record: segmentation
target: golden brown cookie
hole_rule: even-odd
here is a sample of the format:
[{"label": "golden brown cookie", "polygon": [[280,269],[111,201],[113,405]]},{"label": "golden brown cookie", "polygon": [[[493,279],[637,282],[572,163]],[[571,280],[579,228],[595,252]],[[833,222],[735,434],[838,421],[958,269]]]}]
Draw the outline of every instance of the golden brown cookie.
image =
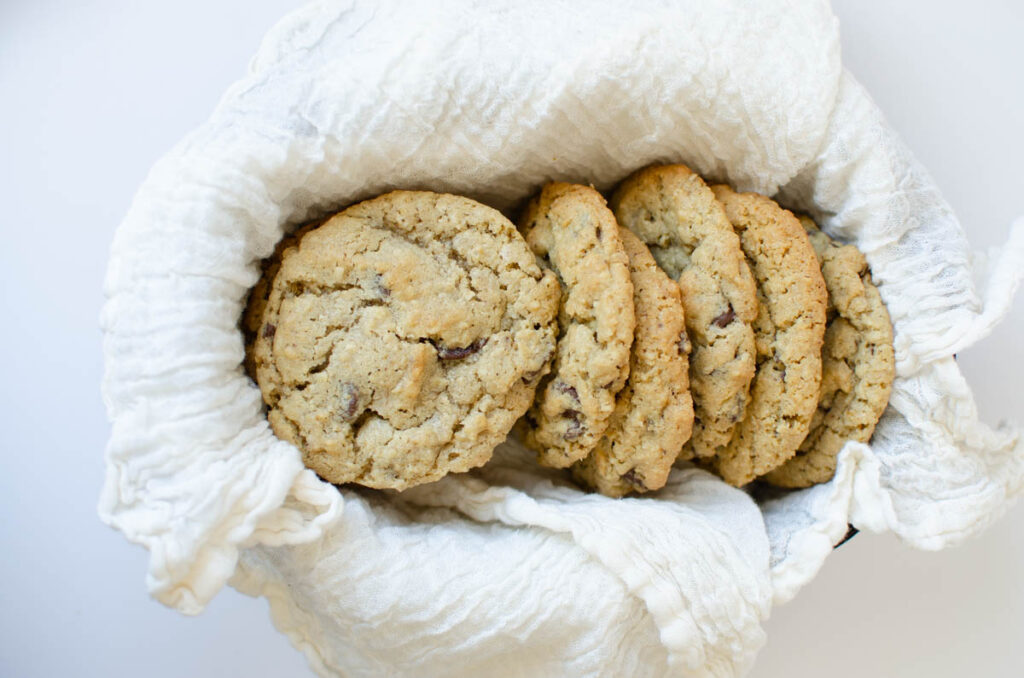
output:
[{"label": "golden brown cookie", "polygon": [[688,385],[688,355],[690,348],[686,333],[679,287],[659,268],[646,246],[626,228],[619,229],[629,261],[636,321],[635,337],[631,351],[628,381],[616,397],[615,409],[608,427],[592,452],[572,467],[574,477],[580,482],[608,496],[619,497],[631,492],[643,492],[663,488],[673,463],[690,435],[693,421],[693,407]]},{"label": "golden brown cookie", "polygon": [[546,466],[564,468],[589,454],[603,434],[615,407],[615,397],[627,378],[634,326],[633,287],[629,274],[629,265],[616,221],[599,193],[591,187],[562,183],[550,183],[529,204],[520,222],[520,230],[543,266],[555,272],[562,286],[562,301],[558,317],[559,333],[553,369],[538,390],[537,398],[526,418],[525,443],[538,452],[538,462]]},{"label": "golden brown cookie", "polygon": [[276,434],[300,448],[306,465],[330,482],[401,489],[484,464],[528,406],[554,352],[559,289],[555,277],[538,266],[535,258],[513,225],[497,211],[466,198],[425,192],[396,191],[351,207],[281,248],[279,263],[267,267],[267,284],[254,291],[244,324],[252,331],[249,360],[268,408],[268,419]]},{"label": "golden brown cookie", "polygon": [[754,326],[757,351],[757,372],[752,385],[750,406],[727,447],[719,453],[714,462],[718,473],[732,485],[741,486],[777,467],[793,456],[808,432],[811,419],[817,404],[821,378],[821,350],[824,334],[827,297],[825,285],[812,245],[796,217],[766,197],[752,193],[736,193],[725,185],[711,187],[739,236],[743,250],[757,283],[759,310]]},{"label": "golden brown cookie", "polygon": [[868,442],[887,404],[894,376],[893,330],[887,310],[871,279],[866,260],[854,246],[837,243],[820,231],[808,217],[799,218],[815,250],[829,295],[827,313],[828,321],[822,352],[822,378],[818,405],[812,419],[809,432],[794,458],[764,476],[764,480],[779,486],[797,488],[828,481],[834,475],[837,456],[847,440]]},{"label": "golden brown cookie", "polygon": [[758,313],[755,283],[743,255],[738,238],[719,203],[700,177],[683,165],[647,167],[628,178],[617,189],[610,203],[620,224],[634,233],[647,245],[660,266],[677,281],[681,289],[687,329],[693,348],[690,358],[690,382],[695,408],[693,435],[680,458],[710,458],[727,446],[737,423],[744,415],[755,367],[755,348],[752,324]]}]

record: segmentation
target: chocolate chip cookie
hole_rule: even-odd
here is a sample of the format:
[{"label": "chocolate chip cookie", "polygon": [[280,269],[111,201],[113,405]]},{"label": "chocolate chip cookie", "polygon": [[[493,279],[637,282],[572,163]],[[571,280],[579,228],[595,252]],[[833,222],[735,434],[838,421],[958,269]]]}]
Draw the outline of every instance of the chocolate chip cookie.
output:
[{"label": "chocolate chip cookie", "polygon": [[690,346],[686,333],[679,287],[659,268],[646,246],[627,229],[619,230],[629,260],[636,324],[627,382],[616,398],[615,409],[607,429],[591,453],[572,467],[574,477],[581,483],[608,496],[619,497],[631,492],[645,492],[663,487],[673,463],[690,435],[693,421],[693,406],[688,383],[688,357]]},{"label": "chocolate chip cookie", "polygon": [[629,264],[615,219],[599,193],[590,187],[563,183],[550,183],[530,202],[520,221],[520,231],[544,267],[556,273],[562,288],[562,301],[558,316],[558,342],[552,371],[540,387],[535,403],[526,417],[525,443],[538,452],[538,462],[549,467],[563,468],[586,456],[600,440],[615,407],[615,396],[626,381],[635,322]]},{"label": "chocolate chip cookie", "polygon": [[759,310],[754,326],[757,351],[757,372],[752,385],[750,405],[727,447],[718,454],[714,462],[719,474],[732,485],[740,486],[777,467],[793,456],[807,434],[817,402],[821,380],[821,350],[825,326],[827,296],[826,289],[813,247],[796,217],[766,197],[752,193],[737,193],[722,184],[711,188],[739,236],[743,250],[757,283]]},{"label": "chocolate chip cookie", "polygon": [[692,438],[679,458],[709,458],[724,449],[747,408],[749,387],[755,371],[755,345],[752,325],[758,313],[755,283],[742,252],[738,238],[719,203],[700,177],[683,165],[647,167],[631,176],[617,189],[610,203],[620,224],[634,233],[648,246],[660,266],[679,283],[687,330],[694,349],[690,357],[690,384],[696,409]]},{"label": "chocolate chip cookie", "polygon": [[819,230],[809,217],[799,218],[815,250],[828,292],[827,326],[822,353],[822,378],[818,405],[812,419],[809,432],[794,458],[764,476],[764,480],[779,486],[797,488],[828,481],[834,474],[837,456],[848,439],[867,443],[887,404],[894,376],[893,332],[890,318],[876,287],[872,283],[866,260],[854,246],[837,243]]},{"label": "chocolate chip cookie", "polygon": [[305,464],[329,482],[401,489],[484,464],[528,406],[554,352],[559,291],[555,275],[541,268],[515,227],[497,211],[466,198],[425,192],[396,191],[351,207],[280,248],[279,262],[268,267],[264,287],[255,289],[244,323],[250,331],[249,361],[268,408],[268,418],[275,434],[300,448]]}]

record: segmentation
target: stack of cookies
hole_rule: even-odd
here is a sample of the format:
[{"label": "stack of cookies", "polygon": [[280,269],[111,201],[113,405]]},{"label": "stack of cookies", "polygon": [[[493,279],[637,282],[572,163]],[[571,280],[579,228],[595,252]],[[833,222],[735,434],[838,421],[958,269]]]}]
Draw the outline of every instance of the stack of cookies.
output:
[{"label": "stack of cookies", "polygon": [[758,478],[782,487],[804,487],[831,478],[838,452],[847,440],[867,441],[886,404],[893,375],[892,331],[887,313],[858,250],[832,241],[803,216],[799,219],[764,196],[711,186],[683,165],[648,167],[622,182],[609,203],[589,186],[550,183],[528,204],[517,229],[497,211],[460,196],[398,191],[358,204],[281,242],[252,293],[242,324],[247,338],[247,368],[261,388],[274,432],[301,449],[306,464],[329,482],[401,489],[484,464],[519,419],[519,434],[545,467],[568,468],[578,483],[612,497],[659,489],[676,460],[692,460],[738,487]]}]

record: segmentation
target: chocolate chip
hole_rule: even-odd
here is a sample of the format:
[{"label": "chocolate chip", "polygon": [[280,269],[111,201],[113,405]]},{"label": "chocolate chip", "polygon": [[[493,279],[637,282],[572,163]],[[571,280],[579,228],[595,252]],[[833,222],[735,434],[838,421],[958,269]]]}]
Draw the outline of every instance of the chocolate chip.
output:
[{"label": "chocolate chip", "polygon": [[269,323],[264,326],[263,331],[263,338],[270,339],[274,337],[276,333],[276,325]]},{"label": "chocolate chip", "polygon": [[687,334],[684,330],[680,335],[677,345],[680,355],[689,355],[693,349]]},{"label": "chocolate chip", "polygon": [[340,393],[339,398],[341,405],[341,409],[339,413],[339,417],[342,421],[347,423],[353,421],[356,417],[359,404],[359,391],[357,386],[349,382],[345,382],[340,385],[339,389]]},{"label": "chocolate chip", "polygon": [[731,304],[728,305],[728,310],[715,318],[712,322],[715,325],[720,328],[725,328],[734,320],[735,316],[734,310]]},{"label": "chocolate chip", "polygon": [[573,410],[567,410],[562,413],[563,417],[570,419],[570,423],[566,431],[563,435],[563,439],[567,441],[573,441],[579,438],[585,430],[579,420],[580,412]]},{"label": "chocolate chip", "polygon": [[580,402],[577,390],[572,386],[561,380],[554,382],[553,388],[560,393],[568,395],[576,402]]},{"label": "chocolate chip", "polygon": [[443,361],[463,359],[479,351],[487,342],[487,338],[482,338],[476,340],[468,346],[451,348],[438,344],[431,340],[437,352],[438,358]]},{"label": "chocolate chip", "polygon": [[633,487],[639,489],[644,490],[648,489],[643,480],[637,477],[635,469],[632,469],[621,475],[621,479]]}]

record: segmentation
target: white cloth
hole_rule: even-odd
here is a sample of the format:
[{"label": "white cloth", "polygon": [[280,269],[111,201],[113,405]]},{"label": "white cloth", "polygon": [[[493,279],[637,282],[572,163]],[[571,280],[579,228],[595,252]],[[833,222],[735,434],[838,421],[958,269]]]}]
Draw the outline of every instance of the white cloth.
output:
[{"label": "white cloth", "polygon": [[[916,547],[940,548],[978,531],[1004,511],[1024,482],[1024,454],[1013,431],[983,427],[952,354],[982,337],[1005,314],[1024,267],[1024,220],[1018,221],[997,257],[973,257],[961,227],[925,172],[912,159],[859,85],[840,68],[837,22],[823,1],[641,2],[452,1],[316,3],[287,16],[269,33],[244,79],[232,86],[212,116],[152,169],[118,232],[111,253],[104,312],[105,397],[112,424],[101,518],[151,551],[148,585],[155,598],[186,613],[197,613],[227,581],[244,592],[268,596],[275,622],[324,676],[742,675],[765,640],[760,625],[773,603],[787,600],[812,577],[850,522],[865,530],[891,530]],[[303,468],[297,450],[272,436],[261,410],[260,394],[240,368],[244,348],[236,323],[261,260],[291,224],[393,188],[426,188],[469,195],[504,210],[516,205],[548,179],[574,180],[607,189],[631,171],[654,161],[682,161],[711,178],[771,195],[814,216],[828,232],[860,245],[895,322],[898,375],[891,402],[870,446],[848,444],[832,482],[758,505],[701,470],[674,471],[666,489],[643,498],[615,500],[580,492],[560,474],[538,468],[517,445],[506,443],[484,469],[398,494],[333,488]]]}]

